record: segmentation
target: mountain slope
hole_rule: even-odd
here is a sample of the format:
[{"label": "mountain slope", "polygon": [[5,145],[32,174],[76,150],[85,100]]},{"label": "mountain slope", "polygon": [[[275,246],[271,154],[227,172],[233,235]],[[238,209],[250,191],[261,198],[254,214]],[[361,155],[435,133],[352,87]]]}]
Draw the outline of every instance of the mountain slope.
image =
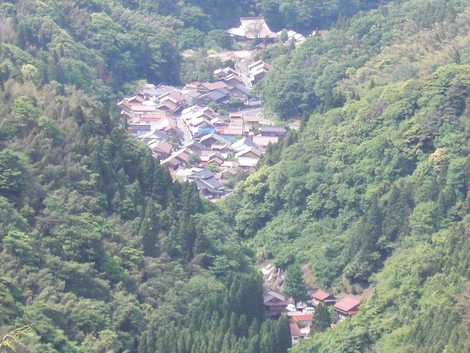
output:
[{"label": "mountain slope", "polygon": [[[16,347],[18,352],[78,353],[87,352],[155,352],[163,347],[162,336],[178,353],[206,351],[223,347],[225,352],[257,351],[263,341],[262,352],[273,351],[265,342],[277,342],[277,352],[285,353],[289,345],[287,321],[265,321],[262,306],[262,283],[253,266],[251,252],[241,244],[236,234],[213,205],[201,199],[195,186],[173,183],[168,173],[152,156],[148,148],[129,136],[120,118],[114,115],[115,93],[131,80],[147,76],[151,79],[171,81],[178,74],[177,63],[167,61],[176,51],[176,47],[168,42],[167,33],[174,34],[172,26],[165,27],[166,19],[124,9],[113,2],[76,1],[66,2],[44,2],[22,1],[0,4],[0,217],[0,337],[20,327],[28,327],[29,334]],[[175,339],[174,330],[184,331],[185,342],[200,342],[188,347]],[[189,324],[197,320],[197,328],[217,324],[210,336]],[[145,52],[145,59],[137,52],[127,53],[134,45]],[[147,37],[142,28],[153,33]],[[122,55],[116,58],[116,50]]]},{"label": "mountain slope", "polygon": [[[344,291],[360,293],[371,286],[373,292],[356,317],[323,334],[319,333],[295,348],[294,352],[461,352],[468,351],[468,286],[470,265],[465,254],[468,248],[470,166],[469,145],[470,60],[468,27],[470,22],[468,2],[447,2],[445,8],[433,1],[408,1],[358,16],[332,36],[312,40],[294,53],[287,69],[282,58],[264,85],[270,85],[282,75],[293,82],[299,77],[316,80],[315,86],[293,86],[293,92],[279,89],[280,95],[267,94],[281,106],[284,99],[293,104],[292,97],[314,94],[326,75],[340,67],[340,76],[329,75],[328,85],[322,88],[321,106],[311,105],[302,106],[305,111],[322,111],[311,114],[297,138],[273,150],[264,167],[241,184],[234,197],[224,205],[232,218],[235,229],[256,248],[259,260],[270,260],[284,268],[295,261],[308,265],[314,285],[339,293]],[[359,44],[341,49],[346,60],[335,61],[328,52],[338,53],[338,38],[346,39],[357,35]],[[418,19],[394,17],[416,8],[427,9]],[[372,25],[380,14],[386,19],[381,30]],[[390,38],[385,42],[367,41],[376,32],[382,38]],[[353,58],[365,48],[368,55],[358,61]],[[282,80],[267,89],[275,91]],[[450,10],[452,5],[459,9],[458,14]],[[334,102],[325,98],[338,97]]]}]

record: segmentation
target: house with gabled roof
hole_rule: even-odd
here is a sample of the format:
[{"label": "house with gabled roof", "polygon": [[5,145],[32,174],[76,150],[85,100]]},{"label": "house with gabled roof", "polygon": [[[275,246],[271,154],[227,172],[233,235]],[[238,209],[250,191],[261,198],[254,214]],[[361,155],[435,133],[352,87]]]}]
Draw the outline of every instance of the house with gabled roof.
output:
[{"label": "house with gabled roof", "polygon": [[175,170],[181,167],[189,166],[190,162],[190,158],[192,154],[185,148],[183,148],[171,154],[171,155],[167,158],[161,162],[161,166],[166,166],[171,169]]},{"label": "house with gabled roof", "polygon": [[258,82],[263,79],[267,72],[271,71],[273,67],[269,64],[268,64],[261,60],[259,60],[249,65],[249,78],[250,82],[249,82],[252,86],[256,84]]},{"label": "house with gabled roof", "polygon": [[146,99],[147,100],[155,100],[161,95],[176,91],[176,89],[172,86],[165,85],[161,84],[157,85],[151,84],[146,84],[138,91],[138,95]]},{"label": "house with gabled roof", "polygon": [[243,136],[244,130],[243,131],[243,126],[229,125],[230,126],[225,126],[219,127],[216,129],[217,133],[230,140],[232,140],[237,137]]},{"label": "house with gabled roof", "polygon": [[199,191],[204,195],[210,198],[223,196],[225,192],[223,183],[210,171],[208,169],[198,168],[191,168],[191,174],[188,175],[188,180],[195,183]]},{"label": "house with gabled roof", "polygon": [[[300,339],[306,338],[310,335],[313,319],[313,313],[297,312],[288,312],[287,315],[289,319],[290,327],[292,324],[291,333],[294,328],[294,336],[291,336],[293,340],[293,344],[296,343]],[[296,338],[294,341],[294,337]]]},{"label": "house with gabled roof", "polygon": [[341,299],[338,300],[334,306],[336,313],[337,313],[340,320],[354,315],[358,312],[360,303],[361,303],[359,299],[355,297],[350,295],[347,295]]},{"label": "house with gabled roof", "polygon": [[252,147],[256,147],[255,143],[253,142],[253,138],[250,136],[244,136],[244,137],[237,141],[232,144],[231,147],[237,153],[248,149]]},{"label": "house with gabled roof", "polygon": [[279,37],[276,33],[271,30],[263,17],[240,17],[240,26],[226,30],[229,35],[237,40],[248,41],[253,41],[259,40],[265,42],[271,42],[275,41]]},{"label": "house with gabled roof", "polygon": [[231,67],[226,67],[224,68],[216,69],[214,72],[214,76],[219,79],[221,80],[225,80],[227,77],[232,76],[239,76],[239,74],[236,70]]},{"label": "house with gabled roof", "polygon": [[274,136],[275,137],[270,136],[266,136],[256,135],[258,136],[253,136],[253,143],[257,146],[263,149],[267,148],[270,144],[274,144],[278,142],[279,138],[280,137]]},{"label": "house with gabled roof", "polygon": [[204,146],[208,149],[213,149],[211,148],[215,145],[227,145],[230,143],[220,135],[216,133],[211,133],[200,138],[199,143]]},{"label": "house with gabled roof", "polygon": [[195,103],[201,105],[207,105],[211,103],[221,103],[229,99],[230,95],[230,93],[228,89],[224,88],[218,88],[205,93],[203,93],[198,96],[194,99]]},{"label": "house with gabled roof", "polygon": [[187,108],[182,111],[181,116],[183,120],[188,121],[195,118],[200,118],[202,117],[208,120],[211,120],[217,117],[218,117],[218,115],[212,108],[205,106],[194,105],[192,106]]},{"label": "house with gabled roof", "polygon": [[263,153],[256,147],[250,146],[238,152],[237,152],[235,156],[238,158],[242,158],[240,157],[247,158],[258,159],[258,160],[262,157]]},{"label": "house with gabled roof", "polygon": [[163,141],[158,141],[152,143],[148,145],[151,150],[153,155],[156,159],[163,160],[164,160],[170,156],[172,151],[172,145],[167,142]]},{"label": "house with gabled roof", "polygon": [[185,97],[178,91],[172,91],[174,92],[169,92],[162,95],[157,98],[158,102],[157,108],[161,110],[167,111],[173,114],[179,111],[185,106],[186,102]]},{"label": "house with gabled roof", "polygon": [[287,312],[286,308],[289,303],[288,298],[281,294],[265,287],[263,295],[263,304],[265,309],[265,313],[266,317],[271,318],[277,318],[283,313]]},{"label": "house with gabled roof", "polygon": [[330,305],[335,303],[337,298],[333,295],[320,289],[318,289],[313,292],[311,301],[313,306],[315,307],[319,305],[319,304]]},{"label": "house with gabled roof", "polygon": [[221,166],[224,162],[224,156],[219,152],[217,151],[205,150],[200,153],[199,157],[200,157],[201,164],[207,165],[212,164],[212,165]]}]

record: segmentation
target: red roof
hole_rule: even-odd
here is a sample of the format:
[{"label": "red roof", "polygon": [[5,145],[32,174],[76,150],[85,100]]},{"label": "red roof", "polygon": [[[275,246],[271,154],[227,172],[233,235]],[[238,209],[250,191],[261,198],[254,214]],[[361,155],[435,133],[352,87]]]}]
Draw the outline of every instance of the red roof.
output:
[{"label": "red roof", "polygon": [[322,301],[327,299],[330,295],[330,294],[326,292],[321,290],[318,290],[313,294],[313,298],[319,301]]},{"label": "red roof", "polygon": [[340,300],[335,304],[335,308],[339,310],[344,312],[348,312],[355,311],[359,305],[360,304],[360,300],[359,300],[354,297],[350,296],[346,296]]},{"label": "red roof", "polygon": [[313,314],[309,313],[297,312],[289,312],[288,315],[292,321],[312,321],[313,319]]}]

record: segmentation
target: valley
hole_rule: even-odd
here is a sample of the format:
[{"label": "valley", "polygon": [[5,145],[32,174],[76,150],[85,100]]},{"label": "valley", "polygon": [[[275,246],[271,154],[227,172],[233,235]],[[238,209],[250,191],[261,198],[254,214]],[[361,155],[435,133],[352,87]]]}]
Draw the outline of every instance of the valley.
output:
[{"label": "valley", "polygon": [[470,6],[469,0],[320,1],[316,0],[62,0],[5,0],[0,3],[0,353],[470,353]]}]

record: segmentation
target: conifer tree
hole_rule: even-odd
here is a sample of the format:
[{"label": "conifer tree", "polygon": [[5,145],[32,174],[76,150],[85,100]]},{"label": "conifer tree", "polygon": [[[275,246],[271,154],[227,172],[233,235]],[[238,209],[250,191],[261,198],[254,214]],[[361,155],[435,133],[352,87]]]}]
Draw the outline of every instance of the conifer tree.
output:
[{"label": "conifer tree", "polygon": [[300,267],[298,263],[293,263],[288,267],[285,278],[284,289],[287,295],[291,296],[296,302],[304,300],[307,298],[307,290],[303,279],[303,275]]},{"label": "conifer tree", "polygon": [[322,331],[330,327],[330,326],[332,322],[331,314],[327,307],[323,304],[321,303],[316,307],[314,318],[313,325],[316,330]]}]

